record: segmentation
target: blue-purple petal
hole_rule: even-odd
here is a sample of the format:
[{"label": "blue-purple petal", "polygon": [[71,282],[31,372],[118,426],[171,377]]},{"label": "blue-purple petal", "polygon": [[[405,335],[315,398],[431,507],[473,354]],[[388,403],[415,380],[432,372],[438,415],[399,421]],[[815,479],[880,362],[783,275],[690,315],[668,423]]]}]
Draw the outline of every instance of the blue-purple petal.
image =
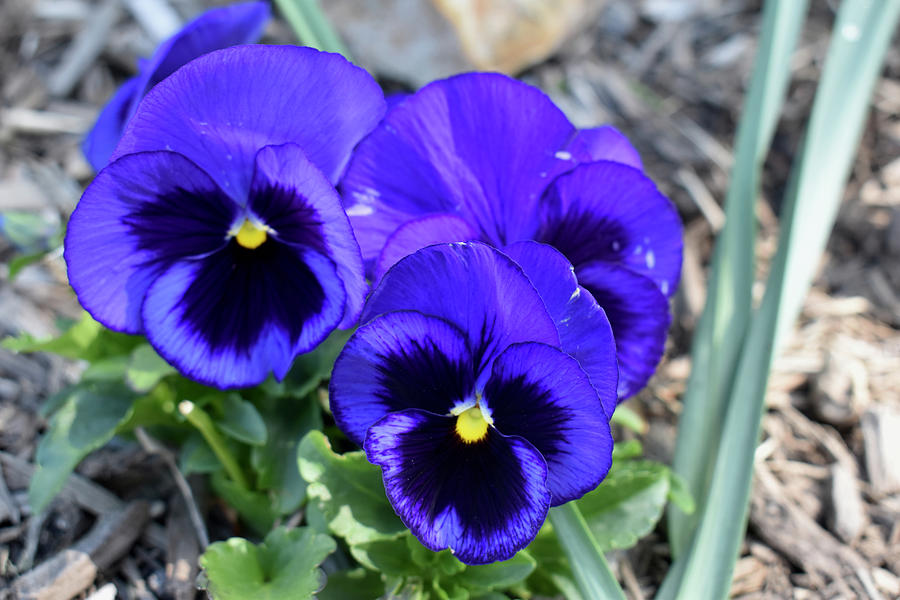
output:
[{"label": "blue-purple petal", "polygon": [[537,341],[559,347],[559,334],[539,295],[519,266],[506,256],[483,243],[455,243],[431,246],[405,258],[389,270],[366,303],[361,321],[365,323],[380,314],[398,310],[415,310],[427,315],[441,318],[457,326],[465,333],[479,373],[485,374],[492,359],[510,344],[522,341]]},{"label": "blue-purple petal", "polygon": [[330,406],[339,427],[355,442],[362,445],[369,427],[388,413],[411,408],[420,408],[439,414],[448,414],[454,405],[474,395],[474,369],[465,337],[459,329],[443,320],[410,311],[397,311],[377,318],[359,328],[349,340],[335,363],[330,384]]},{"label": "blue-purple petal", "polygon": [[98,171],[107,165],[122,134],[125,125],[132,112],[136,95],[142,83],[139,77],[132,77],[123,83],[108,102],[101,110],[94,125],[85,138],[82,144],[82,150],[86,158],[93,168]]},{"label": "blue-purple petal", "polygon": [[304,47],[255,45],[234,47],[209,53],[189,63],[153,88],[141,103],[128,125],[114,157],[142,150],[171,149],[193,160],[239,203],[245,203],[250,186],[257,150],[268,145],[297,143],[311,162],[332,182],[337,180],[348,160],[352,149],[378,122],[385,109],[381,90],[369,74],[339,56]]},{"label": "blue-purple petal", "polygon": [[555,180],[545,195],[543,223],[538,239],[560,250],[578,270],[581,265],[597,260],[623,266],[654,281],[666,297],[673,295],[680,277],[682,250],[681,224],[675,206],[657,190],[652,180],[636,169],[611,161],[601,161],[582,165]]},{"label": "blue-purple petal", "polygon": [[663,355],[670,318],[668,302],[655,283],[650,279],[621,266],[595,261],[578,268],[576,272],[581,283],[603,308],[610,322],[615,340],[619,370],[618,395],[620,401],[633,395],[645,386]]},{"label": "blue-purple petal", "polygon": [[571,153],[566,150],[576,130],[542,91],[497,73],[470,73],[429,84],[396,106],[356,151],[342,183],[347,208],[367,261],[376,259],[391,231],[411,219],[431,214],[454,213],[469,221],[479,233],[479,238],[497,246],[532,237],[539,224],[535,208],[547,183],[576,164]]},{"label": "blue-purple petal", "polygon": [[126,81],[102,110],[94,126],[88,134],[82,146],[85,156],[97,172],[108,164],[127,122],[134,113],[138,104],[148,90],[188,62],[206,53],[231,46],[257,42],[269,17],[269,8],[265,2],[246,2],[206,11],[160,45],[150,59],[138,59],[139,74]]},{"label": "blue-purple petal", "polygon": [[310,250],[301,252],[288,245],[271,240],[251,251],[231,240],[227,247],[202,259],[177,262],[158,277],[148,289],[141,312],[148,340],[165,359],[194,380],[221,388],[243,387],[261,383],[271,371],[279,381],[286,373],[296,355],[312,349],[332,331],[342,316],[344,300],[343,288],[331,260]]},{"label": "blue-purple petal", "polygon": [[227,231],[239,208],[219,189],[208,175],[184,157],[170,152],[138,153],[124,157],[100,172],[85,192],[69,221],[65,242],[65,254],[70,282],[84,308],[103,324],[117,331],[140,333],[143,329],[140,313],[145,292],[157,275],[175,261],[205,256],[225,246]]},{"label": "blue-purple petal", "polygon": [[546,488],[547,466],[539,452],[524,440],[501,435],[492,427],[481,442],[464,444],[454,432],[454,417],[439,416],[424,411],[411,409],[386,416],[370,428],[364,448],[370,461],[382,467],[386,492],[396,512],[422,544],[435,551],[450,548],[458,559],[467,564],[483,564],[510,558],[534,538],[546,517],[551,496]]},{"label": "blue-purple petal", "polygon": [[572,145],[573,151],[578,157],[580,162],[588,162],[604,160],[618,162],[630,166],[639,170],[643,170],[642,162],[639,154],[629,141],[626,136],[610,125],[605,125],[600,127],[578,130]]},{"label": "blue-purple petal", "polygon": [[337,267],[337,272],[346,293],[346,306],[340,327],[351,327],[359,316],[368,287],[365,280],[359,248],[336,191],[321,171],[307,159],[306,154],[295,144],[263,147],[256,155],[256,167],[251,186],[248,208],[267,225],[275,230],[274,239],[297,247],[308,248],[331,259]]},{"label": "blue-purple petal", "polygon": [[378,259],[374,272],[374,280],[379,282],[388,269],[401,259],[424,247],[435,244],[449,242],[463,242],[477,239],[477,233],[470,223],[457,216],[448,214],[427,216],[407,222],[392,233],[385,244]]},{"label": "blue-purple petal", "polygon": [[530,241],[516,243],[504,248],[504,253],[520,265],[541,296],[558,329],[562,350],[576,359],[589,378],[600,398],[607,416],[611,416],[617,404],[617,388],[618,372],[615,343],[611,326],[606,314],[589,292],[579,285],[571,265],[562,254],[548,245]]},{"label": "blue-purple petal", "polygon": [[260,38],[271,14],[267,2],[242,2],[205,11],[160,45],[151,58],[141,65],[143,85],[139,92],[142,97],[147,91],[181,67],[196,58],[213,51],[233,46],[256,43]]},{"label": "blue-purple petal", "polygon": [[611,463],[612,441],[608,420],[596,391],[576,360],[555,348],[537,342],[512,345],[495,360],[492,374],[484,390],[484,403],[492,418],[494,427],[505,435],[522,437],[537,449],[547,462],[547,485],[552,495],[551,504],[558,505],[579,497],[595,488],[606,475]]}]

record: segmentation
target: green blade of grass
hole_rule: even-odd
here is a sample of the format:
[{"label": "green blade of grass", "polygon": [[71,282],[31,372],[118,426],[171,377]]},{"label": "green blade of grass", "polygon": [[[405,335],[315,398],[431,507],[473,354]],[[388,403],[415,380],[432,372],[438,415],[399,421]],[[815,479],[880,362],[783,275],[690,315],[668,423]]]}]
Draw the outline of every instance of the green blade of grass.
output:
[{"label": "green blade of grass", "polygon": [[317,0],[275,0],[281,13],[288,22],[300,42],[306,45],[323,51],[341,53],[347,60],[352,60],[347,49],[322,11]]},{"label": "green blade of grass", "polygon": [[552,508],[548,514],[557,537],[569,561],[578,586],[584,598],[603,600],[625,600],[625,596],[592,535],[580,511],[574,502],[569,502],[563,505]]},{"label": "green blade of grass", "polygon": [[674,564],[657,597],[663,600],[672,598],[697,599],[727,597],[733,569],[746,526],[754,453],[758,440],[767,380],[773,356],[799,311],[831,229],[867,113],[870,96],[900,13],[900,0],[846,0],[841,5],[801,155],[794,166],[787,194],[778,249],[761,307],[754,318],[739,362],[705,510],[687,554]]},{"label": "green blade of grass", "polygon": [[751,289],[754,277],[755,207],[762,165],[773,135],[790,77],[790,60],[807,10],[807,0],[775,1],[765,3],[759,46],[744,112],[737,132],[735,161],[725,205],[726,221],[717,245],[711,270],[707,303],[694,335],[692,354],[692,372],[684,398],[673,465],[676,472],[684,478],[699,509],[689,516],[673,506],[669,508],[668,525],[670,545],[674,556],[679,556],[688,545],[702,510],[719,442],[719,435],[727,408],[727,397],[751,312]]}]

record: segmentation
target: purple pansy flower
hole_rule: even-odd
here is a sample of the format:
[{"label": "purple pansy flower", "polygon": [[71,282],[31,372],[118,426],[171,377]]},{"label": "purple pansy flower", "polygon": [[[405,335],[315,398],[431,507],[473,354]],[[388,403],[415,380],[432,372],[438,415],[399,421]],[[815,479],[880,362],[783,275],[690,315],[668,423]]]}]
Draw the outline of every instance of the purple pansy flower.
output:
[{"label": "purple pansy flower", "polygon": [[[609,471],[613,441],[601,397],[615,398],[616,378],[615,348],[605,317],[588,294],[580,294],[569,264],[553,249],[530,241],[516,249],[534,271],[528,275],[514,260],[487,245],[475,242],[430,246],[403,259],[390,270],[366,303],[361,323],[335,363],[330,386],[330,404],[337,423],[352,440],[363,446],[370,462],[382,467],[386,493],[400,518],[426,547],[436,551],[449,547],[462,562],[478,564],[507,559],[534,539],[550,507],[575,499],[596,487]],[[596,367],[591,378],[573,357],[561,350],[566,327],[578,328],[577,338],[596,328],[604,342],[582,350]],[[537,292],[542,284],[558,291],[548,300]],[[586,306],[593,309],[594,320],[584,318]]]},{"label": "purple pansy flower", "polygon": [[83,306],[100,322],[117,331],[144,333],[159,353],[186,375],[201,382],[225,388],[257,384],[271,372],[281,379],[297,354],[314,348],[335,326],[352,327],[360,313],[367,288],[358,247],[333,185],[356,144],[384,115],[384,98],[373,78],[338,55],[290,46],[240,46],[210,53],[186,65],[151,90],[130,121],[110,165],[100,171],[72,214],[64,246],[69,278]]},{"label": "purple pansy flower", "polygon": [[669,321],[668,299],[675,291],[680,275],[682,241],[680,223],[676,210],[642,171],[639,155],[622,135],[610,126],[578,131],[541,91],[499,74],[472,73],[434,82],[399,103],[358,147],[341,183],[342,195],[370,275],[377,281],[395,261],[428,244],[479,239],[502,249],[521,240],[535,240],[555,246],[573,264],[579,283],[594,296],[609,318],[616,338],[620,372],[618,396],[621,401],[644,386],[662,355]]},{"label": "purple pansy flower", "polygon": [[259,40],[270,15],[269,6],[264,2],[245,2],[204,12],[171,37],[162,42],[150,60],[139,60],[139,73],[124,83],[101,111],[94,126],[85,138],[82,149],[90,164],[98,171],[108,163],[128,121],[134,113],[140,101],[151,88],[190,61],[212,51],[232,46],[253,43]]}]

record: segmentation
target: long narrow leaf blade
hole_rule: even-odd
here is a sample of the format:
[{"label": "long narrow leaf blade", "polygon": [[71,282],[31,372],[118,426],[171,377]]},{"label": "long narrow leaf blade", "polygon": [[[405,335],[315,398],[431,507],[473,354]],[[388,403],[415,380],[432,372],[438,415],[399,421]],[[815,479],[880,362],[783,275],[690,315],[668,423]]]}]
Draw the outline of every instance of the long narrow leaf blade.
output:
[{"label": "long narrow leaf blade", "polygon": [[900,13],[900,0],[845,0],[841,5],[802,153],[792,172],[778,250],[760,310],[754,319],[740,360],[706,508],[689,551],[672,569],[657,598],[672,598],[697,599],[726,597],[746,524],[755,448],[758,440],[767,380],[773,357],[786,332],[796,318],[831,229],[867,113],[871,93]]},{"label": "long narrow leaf blade", "polygon": [[725,205],[726,221],[718,242],[711,272],[707,303],[694,335],[691,378],[685,395],[674,459],[674,468],[685,480],[700,509],[688,516],[675,507],[670,508],[668,523],[669,536],[673,554],[677,557],[687,546],[701,512],[719,442],[719,434],[727,407],[727,396],[751,311],[751,288],[754,276],[755,208],[762,165],[773,135],[790,77],[790,59],[799,34],[807,7],[807,0],[793,0],[789,2],[770,1],[765,4],[759,46],[744,112],[737,135],[735,164]]},{"label": "long narrow leaf blade", "polygon": [[575,502],[571,502],[551,509],[549,515],[551,523],[569,561],[581,594],[585,598],[601,600],[625,600],[625,595],[609,568],[607,563]]},{"label": "long narrow leaf blade", "polygon": [[344,55],[348,60],[352,60],[346,47],[324,14],[317,0],[274,0],[281,12],[302,44],[328,52],[335,52]]}]

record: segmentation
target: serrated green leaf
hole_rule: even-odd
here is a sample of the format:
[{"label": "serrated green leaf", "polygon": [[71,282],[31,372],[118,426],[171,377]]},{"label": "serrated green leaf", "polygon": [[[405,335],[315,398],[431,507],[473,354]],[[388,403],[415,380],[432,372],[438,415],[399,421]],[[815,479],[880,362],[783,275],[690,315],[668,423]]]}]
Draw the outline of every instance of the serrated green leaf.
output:
[{"label": "serrated green leaf", "polygon": [[638,457],[644,452],[640,441],[636,439],[632,439],[624,442],[619,442],[614,444],[612,455],[613,465],[620,461]]},{"label": "serrated green leaf", "polygon": [[507,595],[496,592],[487,591],[489,592],[478,593],[474,593],[470,596],[471,600],[509,600],[509,597]]},{"label": "serrated green leaf", "polygon": [[453,581],[445,582],[438,579],[431,580],[431,586],[435,596],[439,600],[469,600],[470,596],[468,590],[460,586]]},{"label": "serrated green leaf", "polygon": [[457,560],[449,550],[444,550],[437,552],[432,551],[424,546],[411,534],[404,536],[410,555],[411,562],[419,567],[426,572],[435,572],[441,575],[453,575],[465,569],[466,565]]},{"label": "serrated green leaf", "polygon": [[175,368],[170,365],[148,344],[141,344],[134,349],[128,359],[127,369],[125,373],[126,382],[137,392],[146,392],[152,389],[162,378],[177,372]]},{"label": "serrated green leaf", "polygon": [[638,539],[652,530],[662,515],[669,489],[669,469],[662,464],[649,461],[626,461],[615,464],[599,487],[576,502],[602,551],[627,548],[636,543]]},{"label": "serrated green leaf", "polygon": [[385,593],[385,584],[380,575],[372,570],[358,568],[353,570],[336,572],[328,575],[325,588],[317,594],[318,600],[370,600],[383,597]]},{"label": "serrated green leaf", "polygon": [[625,404],[617,406],[610,420],[610,424],[615,424],[640,434],[646,433],[647,429],[647,423],[640,415]]},{"label": "serrated green leaf", "polygon": [[121,381],[126,373],[128,367],[129,359],[128,355],[119,355],[100,359],[90,364],[86,370],[82,373],[82,380],[87,381]]},{"label": "serrated green leaf", "polygon": [[244,489],[226,477],[225,472],[221,470],[213,473],[211,480],[214,491],[239,513],[243,519],[256,533],[261,534],[269,531],[279,515],[270,497],[266,494],[251,490]]},{"label": "serrated green leaf", "polygon": [[68,328],[59,337],[39,340],[27,334],[12,338],[6,338],[0,342],[0,346],[18,352],[48,352],[76,360],[85,360],[92,363],[102,359],[130,353],[132,349],[142,341],[142,337],[110,331],[94,320],[87,312],[83,312],[79,320]]},{"label": "serrated green leaf", "polygon": [[380,469],[368,462],[363,452],[358,451],[340,455],[333,452],[327,439],[322,432],[312,431],[303,438],[298,449],[298,462],[301,475],[308,485],[307,494],[311,502],[315,503],[326,519],[331,532],[345,539],[352,545],[393,538],[406,531],[387,499],[384,491]]},{"label": "serrated green leaf", "polygon": [[269,533],[262,544],[257,546],[242,538],[234,538],[210,545],[201,557],[200,562],[208,578],[208,590],[214,600],[304,600],[312,598],[324,583],[324,575],[318,567],[326,557],[335,550],[335,542],[330,537],[316,533],[307,528],[288,530],[278,528]]},{"label": "serrated green leaf", "polygon": [[182,444],[179,453],[179,470],[186,476],[195,473],[211,473],[222,470],[222,466],[215,454],[198,431],[192,431]]},{"label": "serrated green leaf", "polygon": [[276,497],[278,510],[283,514],[291,513],[300,506],[306,495],[306,482],[301,478],[296,461],[297,451],[301,440],[306,433],[312,430],[321,429],[322,425],[321,411],[316,403],[310,399],[297,400],[292,398],[280,398],[263,407],[268,439],[264,445],[253,447],[250,455],[251,465],[257,474],[257,485],[258,489],[271,490]]},{"label": "serrated green leaf", "polygon": [[421,574],[422,567],[414,562],[406,536],[397,538],[363,543],[350,546],[351,553],[358,562],[368,568],[390,577],[403,577]]},{"label": "serrated green leaf", "polygon": [[469,565],[459,574],[455,576],[453,580],[470,590],[497,590],[507,588],[523,581],[533,572],[536,566],[536,560],[525,550],[518,552],[513,558],[504,561],[483,565]]},{"label": "serrated green leaf", "polygon": [[68,389],[65,400],[51,419],[48,428],[38,445],[35,458],[36,468],[29,486],[29,501],[34,513],[42,512],[62,487],[66,479],[81,459],[111,439],[120,423],[126,419],[134,401],[134,394],[122,385],[96,383],[86,383]]},{"label": "serrated green leaf", "polygon": [[23,334],[17,337],[4,339],[0,345],[6,349],[18,352],[49,352],[73,359],[82,359],[84,351],[94,342],[102,329],[102,325],[91,318],[89,314],[84,311],[80,320],[56,338],[42,339],[36,339],[28,334]]},{"label": "serrated green leaf", "polygon": [[225,396],[222,409],[223,414],[215,423],[222,432],[236,440],[252,445],[262,445],[266,443],[267,437],[267,431],[265,422],[254,405],[242,399],[238,394],[232,393]]}]

